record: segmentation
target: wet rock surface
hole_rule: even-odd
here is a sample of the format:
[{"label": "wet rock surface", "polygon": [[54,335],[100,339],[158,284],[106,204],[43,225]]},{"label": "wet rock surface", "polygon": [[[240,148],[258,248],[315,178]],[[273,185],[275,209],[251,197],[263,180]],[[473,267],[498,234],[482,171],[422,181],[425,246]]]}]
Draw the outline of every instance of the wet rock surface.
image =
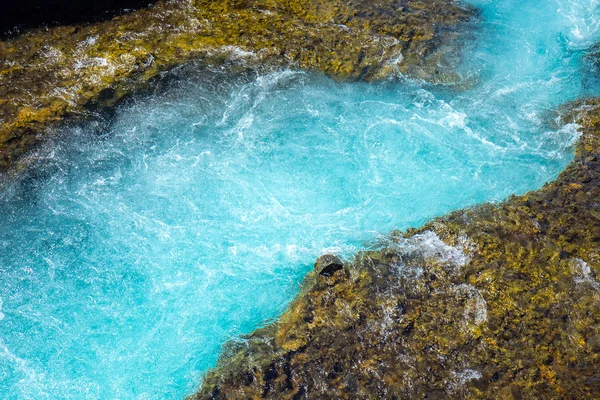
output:
[{"label": "wet rock surface", "polygon": [[571,105],[562,118],[580,123],[582,132],[574,161],[557,179],[540,190],[512,198],[499,205],[488,204],[452,213],[417,230],[393,233],[381,250],[360,252],[334,286],[319,276],[317,271],[308,276],[299,295],[280,320],[236,342],[227,344],[217,368],[206,376],[200,391],[190,399],[227,398],[500,398],[507,399],[560,398],[586,399],[600,397],[600,330],[600,100]]},{"label": "wet rock surface", "polygon": [[462,78],[453,71],[462,39],[457,26],[469,20],[474,12],[459,6],[454,0],[358,1],[232,0],[222,1],[200,0],[158,1],[152,7],[117,17],[112,20],[84,26],[65,26],[29,32],[18,37],[0,42],[0,171],[12,167],[30,149],[45,139],[47,127],[70,117],[85,117],[99,109],[111,107],[125,96],[146,85],[150,79],[171,68],[191,60],[199,60],[213,66],[239,60],[241,69],[264,64],[318,70],[345,79],[376,79],[400,73],[436,82],[457,82]]},{"label": "wet rock surface", "polygon": [[316,273],[324,277],[330,277],[338,271],[343,270],[343,264],[342,260],[338,257],[334,255],[330,254],[325,254],[316,260],[314,268]]}]

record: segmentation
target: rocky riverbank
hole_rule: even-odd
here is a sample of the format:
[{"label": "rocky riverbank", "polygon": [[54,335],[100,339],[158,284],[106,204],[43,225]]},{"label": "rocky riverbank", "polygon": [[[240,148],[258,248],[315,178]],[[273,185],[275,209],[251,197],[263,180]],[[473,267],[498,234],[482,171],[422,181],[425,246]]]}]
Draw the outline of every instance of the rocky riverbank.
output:
[{"label": "rocky riverbank", "polygon": [[498,205],[488,204],[452,213],[417,230],[393,233],[381,250],[361,252],[352,262],[343,264],[334,257],[321,258],[303,286],[302,292],[278,321],[237,342],[228,344],[217,368],[207,375],[200,391],[189,399],[228,398],[481,398],[526,399],[537,398],[598,398],[600,391],[600,206],[600,100],[592,100],[573,106],[562,114],[563,121],[580,123],[582,132],[572,164],[553,182],[534,192],[510,199]]},{"label": "rocky riverbank", "polygon": [[48,126],[61,122],[67,117],[83,117],[100,108],[111,107],[125,96],[146,85],[149,80],[166,70],[191,60],[199,60],[214,66],[242,58],[244,68],[256,65],[277,65],[319,70],[344,79],[375,79],[399,73],[437,82],[461,81],[453,69],[460,46],[456,26],[469,20],[474,12],[460,6],[453,0],[361,1],[230,0],[224,1],[198,0],[158,1],[154,6],[103,22],[82,26],[67,26],[36,30],[0,43],[0,171],[13,167],[27,151],[45,139]]}]

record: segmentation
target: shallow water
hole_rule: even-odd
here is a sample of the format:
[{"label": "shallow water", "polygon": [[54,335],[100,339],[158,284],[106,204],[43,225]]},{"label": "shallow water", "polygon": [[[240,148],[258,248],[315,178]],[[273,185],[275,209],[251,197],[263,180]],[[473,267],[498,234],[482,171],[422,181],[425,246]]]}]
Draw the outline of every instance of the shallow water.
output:
[{"label": "shallow water", "polygon": [[551,128],[548,119],[555,107],[582,94],[600,93],[583,60],[584,50],[600,37],[596,17],[600,16],[599,1],[474,1],[482,10],[483,23],[461,69],[468,79],[479,79],[474,88],[463,93],[410,82],[340,84],[318,75],[286,70],[246,78],[211,70],[181,79],[159,96],[147,96],[119,109],[110,127],[99,123],[64,129],[59,143],[45,150],[36,175],[6,187],[0,196],[0,398],[177,398],[193,391],[203,371],[215,364],[221,344],[277,316],[297,291],[299,283],[319,253],[334,251],[347,256],[395,228],[405,229],[455,209],[535,189],[555,177],[571,159],[577,127]]}]

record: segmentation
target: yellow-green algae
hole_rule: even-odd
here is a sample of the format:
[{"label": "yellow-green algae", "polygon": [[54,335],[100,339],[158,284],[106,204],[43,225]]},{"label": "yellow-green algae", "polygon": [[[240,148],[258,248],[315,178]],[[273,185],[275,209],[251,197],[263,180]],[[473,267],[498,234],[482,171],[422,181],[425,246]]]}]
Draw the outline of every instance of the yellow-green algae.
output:
[{"label": "yellow-green algae", "polygon": [[452,63],[458,48],[456,26],[470,18],[472,11],[459,6],[454,0],[380,0],[376,2],[364,0],[174,0],[159,2],[152,7],[114,18],[110,21],[84,26],[67,26],[33,31],[16,38],[0,42],[0,171],[10,166],[29,149],[44,138],[44,128],[69,116],[85,114],[87,110],[111,105],[161,72],[189,60],[203,60],[214,66],[234,57],[247,58],[246,63],[287,65],[307,69],[318,69],[334,76],[350,79],[374,79],[398,72],[434,81],[456,81],[458,76],[446,72],[444,66]]},{"label": "yellow-green algae", "polygon": [[424,398],[583,399],[600,398],[600,99],[572,105],[564,115],[582,125],[574,161],[556,180],[537,191],[509,199],[498,205],[488,204],[452,213],[417,230],[393,233],[383,250],[362,252],[350,263],[329,277],[310,273],[301,293],[278,321],[235,343],[228,344],[217,367],[206,376],[202,388],[190,399],[223,398],[272,398],[283,399],[310,398]]}]

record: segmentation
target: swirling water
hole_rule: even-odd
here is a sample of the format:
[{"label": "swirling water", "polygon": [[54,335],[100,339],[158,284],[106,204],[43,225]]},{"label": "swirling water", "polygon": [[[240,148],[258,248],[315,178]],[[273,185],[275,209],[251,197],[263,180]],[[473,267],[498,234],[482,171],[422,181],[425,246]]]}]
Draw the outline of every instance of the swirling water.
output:
[{"label": "swirling water", "polygon": [[416,226],[448,211],[534,189],[556,176],[570,160],[577,134],[575,125],[551,128],[546,119],[556,107],[583,94],[598,93],[597,81],[589,78],[583,55],[598,38],[598,0],[477,1],[472,2],[482,9],[482,24],[460,70],[479,81],[468,91],[454,91],[413,82],[338,83],[319,75],[287,70],[249,77],[208,70],[177,81],[164,93],[142,97],[119,109],[110,125],[94,124],[63,128],[62,139],[45,150],[36,175],[3,188],[0,205],[0,398],[61,398],[179,398],[193,391],[203,371],[215,364],[221,344],[281,314],[317,255],[330,250],[347,256],[392,229]]}]

